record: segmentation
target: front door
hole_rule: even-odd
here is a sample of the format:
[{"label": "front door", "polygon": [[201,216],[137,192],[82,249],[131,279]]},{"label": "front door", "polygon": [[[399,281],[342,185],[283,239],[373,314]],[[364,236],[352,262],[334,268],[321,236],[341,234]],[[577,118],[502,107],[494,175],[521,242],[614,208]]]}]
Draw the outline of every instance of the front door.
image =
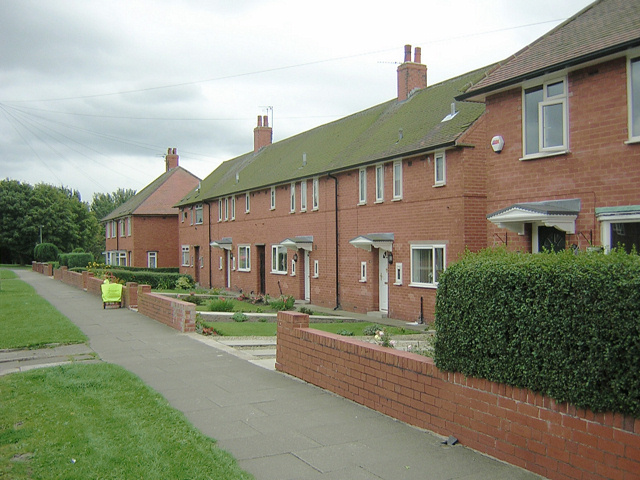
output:
[{"label": "front door", "polygon": [[557,252],[565,250],[566,246],[566,237],[565,232],[554,227],[538,226],[538,252],[548,251],[549,252]]},{"label": "front door", "polygon": [[230,250],[226,250],[226,280],[225,284],[227,289],[231,289],[231,252]]},{"label": "front door", "polygon": [[379,253],[379,311],[383,313],[388,313],[388,307],[389,291],[388,282],[389,266],[387,258],[387,252],[382,249],[378,249]]},{"label": "front door", "polygon": [[310,262],[309,251],[305,250],[304,251],[304,297],[305,301],[310,301]]},{"label": "front door", "polygon": [[258,251],[259,285],[259,289],[258,294],[266,294],[266,271],[265,260],[266,262],[265,245],[261,245],[257,247]]}]

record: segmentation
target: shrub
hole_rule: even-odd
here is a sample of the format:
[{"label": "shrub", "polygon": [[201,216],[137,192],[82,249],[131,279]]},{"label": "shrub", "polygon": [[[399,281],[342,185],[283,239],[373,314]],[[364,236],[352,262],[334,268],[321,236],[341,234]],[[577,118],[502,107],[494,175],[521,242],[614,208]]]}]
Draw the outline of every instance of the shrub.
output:
[{"label": "shrub", "polygon": [[186,290],[195,287],[195,283],[191,277],[189,276],[181,276],[176,282],[174,287],[178,289],[182,289]]},{"label": "shrub", "polygon": [[293,296],[287,296],[283,295],[275,300],[271,300],[269,303],[270,307],[276,310],[280,311],[287,310],[292,310],[295,300]]},{"label": "shrub", "polygon": [[197,305],[202,305],[204,302],[204,298],[193,295],[187,295],[189,296],[181,297],[180,300],[183,301],[196,304]]},{"label": "shrub", "polygon": [[368,336],[374,336],[376,335],[378,331],[382,331],[383,327],[377,324],[373,324],[373,325],[368,326],[363,329],[363,335]]},{"label": "shrub", "polygon": [[70,269],[83,267],[87,267],[87,265],[92,264],[94,261],[93,255],[90,253],[65,253],[60,255],[60,263],[62,266],[66,266]]},{"label": "shrub", "polygon": [[[150,285],[152,289],[165,289],[169,290],[174,289],[178,279],[184,275],[173,273],[161,273],[154,270],[135,271],[127,270],[123,270],[119,267],[113,267],[106,269],[118,278],[125,282],[134,282],[139,284]],[[97,275],[101,275],[103,271],[97,270],[93,273]]]},{"label": "shrub", "polygon": [[81,247],[77,247],[72,250],[72,253],[85,253],[85,250]]},{"label": "shrub", "polygon": [[440,278],[436,299],[436,338],[434,359],[439,368],[541,392],[560,402],[569,402],[579,407],[599,411],[612,411],[640,417],[640,371],[637,367],[640,349],[640,257],[616,250],[610,254],[561,252],[536,255],[513,253],[502,250],[488,250],[475,254],[468,254],[447,269]]},{"label": "shrub", "polygon": [[313,315],[314,313],[311,309],[303,306],[299,308],[299,312],[302,313],[309,315]]},{"label": "shrub", "polygon": [[59,250],[57,246],[51,243],[41,243],[36,245],[34,249],[34,259],[38,262],[46,262],[57,261],[59,257]]},{"label": "shrub", "polygon": [[354,336],[354,333],[355,332],[344,329],[343,329],[336,332],[338,335],[345,336]]},{"label": "shrub", "polygon": [[210,301],[207,307],[209,311],[218,312],[229,312],[233,311],[234,307],[234,303],[223,298],[217,298],[219,299],[214,299]]},{"label": "shrub", "polygon": [[235,322],[243,322],[247,321],[248,317],[247,315],[241,312],[235,312],[232,318]]}]

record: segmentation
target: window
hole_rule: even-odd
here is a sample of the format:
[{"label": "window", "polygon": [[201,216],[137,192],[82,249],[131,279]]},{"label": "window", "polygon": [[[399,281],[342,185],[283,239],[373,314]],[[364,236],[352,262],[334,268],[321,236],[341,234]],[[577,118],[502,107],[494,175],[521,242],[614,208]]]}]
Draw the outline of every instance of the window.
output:
[{"label": "window", "polygon": [[121,266],[127,266],[127,255],[126,251],[118,251],[116,257],[116,265]]},{"label": "window", "polygon": [[525,156],[548,152],[561,151],[566,149],[566,127],[567,121],[566,103],[567,91],[565,79],[549,82],[524,90],[524,112],[523,121]]},{"label": "window", "polygon": [[411,245],[411,286],[428,287],[437,286],[440,273],[444,270],[445,260],[445,245]]},{"label": "window", "polygon": [[249,213],[250,211],[250,194],[247,192],[245,195],[245,213]]},{"label": "window", "polygon": [[110,224],[108,221],[105,225],[106,237],[106,239],[110,238]]},{"label": "window", "polygon": [[190,225],[193,225],[194,223],[194,211],[193,206],[189,209],[190,213]]},{"label": "window", "polygon": [[112,221],[111,232],[111,237],[114,238],[117,236],[117,225],[115,220]]},{"label": "window", "polygon": [[235,220],[236,204],[236,198],[237,197],[233,196],[231,198],[231,220]]},{"label": "window", "polygon": [[434,155],[434,184],[437,186],[446,185],[446,160],[445,153],[441,152]]},{"label": "window", "polygon": [[314,260],[313,269],[313,276],[314,278],[318,278],[319,276],[319,262],[318,260]]},{"label": "window", "polygon": [[271,187],[270,194],[270,198],[271,200],[270,205],[270,209],[273,210],[276,208],[276,191],[275,187]]},{"label": "window", "polygon": [[242,246],[238,246],[238,271],[250,271],[250,246],[244,246],[240,245]]},{"label": "window", "polygon": [[358,280],[362,283],[365,283],[367,280],[367,263],[366,261],[362,261],[360,267],[360,280]]},{"label": "window", "polygon": [[232,257],[232,270],[235,271],[236,269],[236,257]]},{"label": "window", "polygon": [[203,206],[204,205],[200,204],[195,206],[195,223],[198,224],[202,224],[203,222]]},{"label": "window", "polygon": [[402,199],[402,161],[400,160],[393,163],[393,199],[396,200]]},{"label": "window", "polygon": [[223,256],[219,257],[219,270],[223,270],[223,257],[221,257]]},{"label": "window", "polygon": [[185,213],[184,209],[181,209],[180,213],[181,219],[181,221],[183,224],[186,218],[186,211]]},{"label": "window", "polygon": [[362,205],[366,204],[366,168],[360,168],[359,171],[359,199],[358,204]]},{"label": "window", "polygon": [[383,202],[384,198],[384,165],[378,165],[375,167],[376,177],[376,202]]},{"label": "window", "polygon": [[394,285],[402,285],[402,263],[396,263],[395,266],[395,276]]},{"label": "window", "polygon": [[229,217],[229,200],[230,199],[226,198],[224,200],[224,220],[227,221],[228,221]]},{"label": "window", "polygon": [[296,263],[295,259],[292,259],[291,262],[291,276],[295,276],[296,274]]},{"label": "window", "polygon": [[125,225],[124,220],[119,220],[120,237],[124,237],[125,235]]},{"label": "window", "polygon": [[296,205],[295,194],[295,183],[291,183],[290,188],[290,211],[291,213],[295,212]]},{"label": "window", "polygon": [[287,250],[285,246],[278,245],[274,245],[272,248],[272,273],[287,274]]},{"label": "window", "polygon": [[629,66],[629,87],[629,126],[630,138],[637,140],[640,140],[640,58],[630,59]]},{"label": "window", "polygon": [[307,182],[308,181],[304,180],[300,183],[300,208],[301,212],[305,212],[307,209]]},{"label": "window", "polygon": [[132,234],[132,227],[131,229],[132,221],[130,216],[128,217],[127,218],[127,236],[131,236]]},{"label": "window", "polygon": [[312,186],[312,209],[314,210],[318,210],[319,206],[319,180],[317,177],[313,179]]},{"label": "window", "polygon": [[220,199],[218,201],[218,221],[221,222],[223,217],[223,201],[224,200]]},{"label": "window", "polygon": [[157,256],[158,252],[152,251],[154,252],[148,252],[148,256],[147,267],[151,269],[153,269],[157,268]]},{"label": "window", "polygon": [[182,245],[182,266],[189,266],[190,264],[190,249],[189,245]]}]

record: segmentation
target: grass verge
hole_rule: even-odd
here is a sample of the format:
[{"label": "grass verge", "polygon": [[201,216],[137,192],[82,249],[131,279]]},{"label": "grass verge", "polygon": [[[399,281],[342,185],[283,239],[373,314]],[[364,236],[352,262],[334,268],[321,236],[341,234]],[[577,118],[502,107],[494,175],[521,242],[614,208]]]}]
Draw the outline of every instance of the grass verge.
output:
[{"label": "grass verge", "polygon": [[118,366],[107,364],[73,365],[34,370],[0,377],[0,397],[2,401],[0,412],[0,477],[16,479],[49,478],[81,479],[96,478],[105,479],[146,478],[251,479],[250,475],[240,469],[232,456],[216,447],[215,442],[192,427],[183,414],[171,408],[165,399],[142,383],[139,378]]},{"label": "grass verge", "polygon": [[0,269],[0,349],[17,348],[35,348],[49,344],[64,344],[83,343],[87,341],[86,336],[71,322],[48,302],[38,295],[32,287],[18,278],[14,272],[6,269]]},{"label": "grass verge", "polygon": [[[214,329],[219,335],[226,336],[276,336],[277,324],[274,322],[209,322],[203,321],[203,325]],[[348,323],[310,323],[310,328],[333,333],[338,333],[342,331],[352,332],[356,336],[364,336],[364,329],[375,324],[368,322],[356,322]],[[386,331],[393,336],[396,335],[415,334],[417,332],[395,327],[385,327]]]}]

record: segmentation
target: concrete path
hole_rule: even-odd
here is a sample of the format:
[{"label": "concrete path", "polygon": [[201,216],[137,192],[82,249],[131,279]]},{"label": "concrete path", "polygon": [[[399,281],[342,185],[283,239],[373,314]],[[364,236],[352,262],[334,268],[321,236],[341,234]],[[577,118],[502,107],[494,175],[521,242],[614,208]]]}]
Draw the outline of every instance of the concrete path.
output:
[{"label": "concrete path", "polygon": [[19,270],[18,275],[77,325],[90,339],[90,347],[105,361],[120,365],[136,374],[187,416],[194,425],[207,435],[217,439],[220,446],[237,458],[241,467],[250,472],[259,480],[316,479],[354,480],[443,479],[508,480],[539,479],[539,476],[479,454],[460,445],[450,446],[442,445],[443,438],[400,422],[283,374],[260,367],[224,350],[233,348],[202,337],[196,342],[195,335],[181,334],[140,314],[124,309],[102,309],[100,299],[37,273]]}]

